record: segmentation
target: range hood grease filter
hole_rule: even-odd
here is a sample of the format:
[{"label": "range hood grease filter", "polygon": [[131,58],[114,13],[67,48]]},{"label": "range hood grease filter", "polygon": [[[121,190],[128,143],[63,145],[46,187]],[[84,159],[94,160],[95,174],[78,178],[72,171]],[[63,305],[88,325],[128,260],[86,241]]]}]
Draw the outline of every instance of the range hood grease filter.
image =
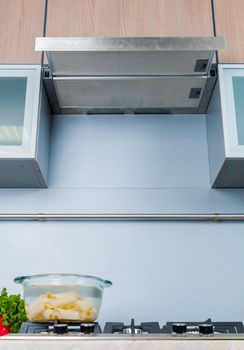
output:
[{"label": "range hood grease filter", "polygon": [[48,66],[44,66],[44,81],[52,107],[54,113],[66,114],[107,113],[193,113],[205,113],[216,79],[216,71],[212,63],[214,52],[225,47],[224,37],[127,37],[107,38],[73,37],[67,38],[41,37],[36,39],[36,51],[45,51],[48,59]]}]

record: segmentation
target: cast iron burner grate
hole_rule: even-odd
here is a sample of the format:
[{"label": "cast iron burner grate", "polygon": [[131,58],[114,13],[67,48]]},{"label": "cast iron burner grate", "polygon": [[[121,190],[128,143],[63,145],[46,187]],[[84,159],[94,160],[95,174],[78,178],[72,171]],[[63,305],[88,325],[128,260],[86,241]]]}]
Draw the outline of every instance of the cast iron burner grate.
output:
[{"label": "cast iron burner grate", "polygon": [[132,319],[130,325],[125,325],[124,323],[118,322],[108,322],[106,323],[104,328],[103,333],[114,334],[154,334],[161,333],[161,330],[158,322],[144,322],[139,324],[141,325],[135,325],[134,319]]}]

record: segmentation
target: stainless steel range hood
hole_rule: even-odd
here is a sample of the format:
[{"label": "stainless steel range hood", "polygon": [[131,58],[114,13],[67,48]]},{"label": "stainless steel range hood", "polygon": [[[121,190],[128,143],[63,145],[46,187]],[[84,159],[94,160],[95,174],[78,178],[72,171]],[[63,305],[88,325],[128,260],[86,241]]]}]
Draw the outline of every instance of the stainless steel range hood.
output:
[{"label": "stainless steel range hood", "polygon": [[66,38],[41,37],[36,39],[36,51],[46,51],[49,65],[44,67],[44,80],[54,113],[69,114],[110,113],[198,113],[205,113],[216,78],[216,71],[211,65],[215,50],[223,49],[225,45],[224,37],[128,37],[106,38],[72,37]]}]

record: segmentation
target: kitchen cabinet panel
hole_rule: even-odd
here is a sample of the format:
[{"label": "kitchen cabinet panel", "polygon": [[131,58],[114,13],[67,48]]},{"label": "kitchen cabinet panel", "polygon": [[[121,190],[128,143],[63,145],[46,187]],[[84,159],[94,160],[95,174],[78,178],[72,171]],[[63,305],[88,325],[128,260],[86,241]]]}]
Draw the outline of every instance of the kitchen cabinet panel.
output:
[{"label": "kitchen cabinet panel", "polygon": [[214,187],[244,187],[244,104],[243,100],[244,82],[244,65],[219,65],[219,81],[214,93],[207,117],[208,142],[209,152],[210,173],[211,183]]},{"label": "kitchen cabinet panel", "polygon": [[35,38],[42,35],[43,29],[44,10],[45,0],[0,0],[0,64],[29,64],[40,63],[41,54],[34,51],[35,43]]},{"label": "kitchen cabinet panel", "polygon": [[217,35],[226,37],[227,49],[219,53],[219,59],[220,63],[244,63],[244,45],[243,41],[244,33],[244,22],[243,18],[244,12],[244,0],[214,0],[215,8],[216,25],[216,29]]},{"label": "kitchen cabinet panel", "polygon": [[49,126],[50,114],[48,102],[41,81],[41,65],[1,65],[0,68],[0,187],[46,187],[47,183],[49,143]]},{"label": "kitchen cabinet panel", "polygon": [[211,0],[108,0],[49,0],[48,5],[47,28],[46,36],[212,36],[213,32],[211,5]]}]

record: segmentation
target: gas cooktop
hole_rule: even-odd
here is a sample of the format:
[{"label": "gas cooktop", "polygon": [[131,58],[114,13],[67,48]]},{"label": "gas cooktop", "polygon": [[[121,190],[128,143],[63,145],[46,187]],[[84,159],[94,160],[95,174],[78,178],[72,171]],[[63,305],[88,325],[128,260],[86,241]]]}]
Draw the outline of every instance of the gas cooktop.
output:
[{"label": "gas cooktop", "polygon": [[22,324],[19,333],[23,334],[58,335],[94,335],[104,334],[127,335],[165,334],[171,334],[177,336],[188,335],[192,336],[196,335],[203,336],[227,334],[237,334],[244,333],[244,327],[242,322],[213,322],[209,319],[203,322],[167,322],[162,328],[158,322],[143,322],[138,324],[137,325],[133,318],[129,324],[125,324],[121,322],[107,322],[104,327],[103,330],[97,322],[91,323],[70,323],[58,322],[56,321],[52,323],[40,322],[26,322]]}]

